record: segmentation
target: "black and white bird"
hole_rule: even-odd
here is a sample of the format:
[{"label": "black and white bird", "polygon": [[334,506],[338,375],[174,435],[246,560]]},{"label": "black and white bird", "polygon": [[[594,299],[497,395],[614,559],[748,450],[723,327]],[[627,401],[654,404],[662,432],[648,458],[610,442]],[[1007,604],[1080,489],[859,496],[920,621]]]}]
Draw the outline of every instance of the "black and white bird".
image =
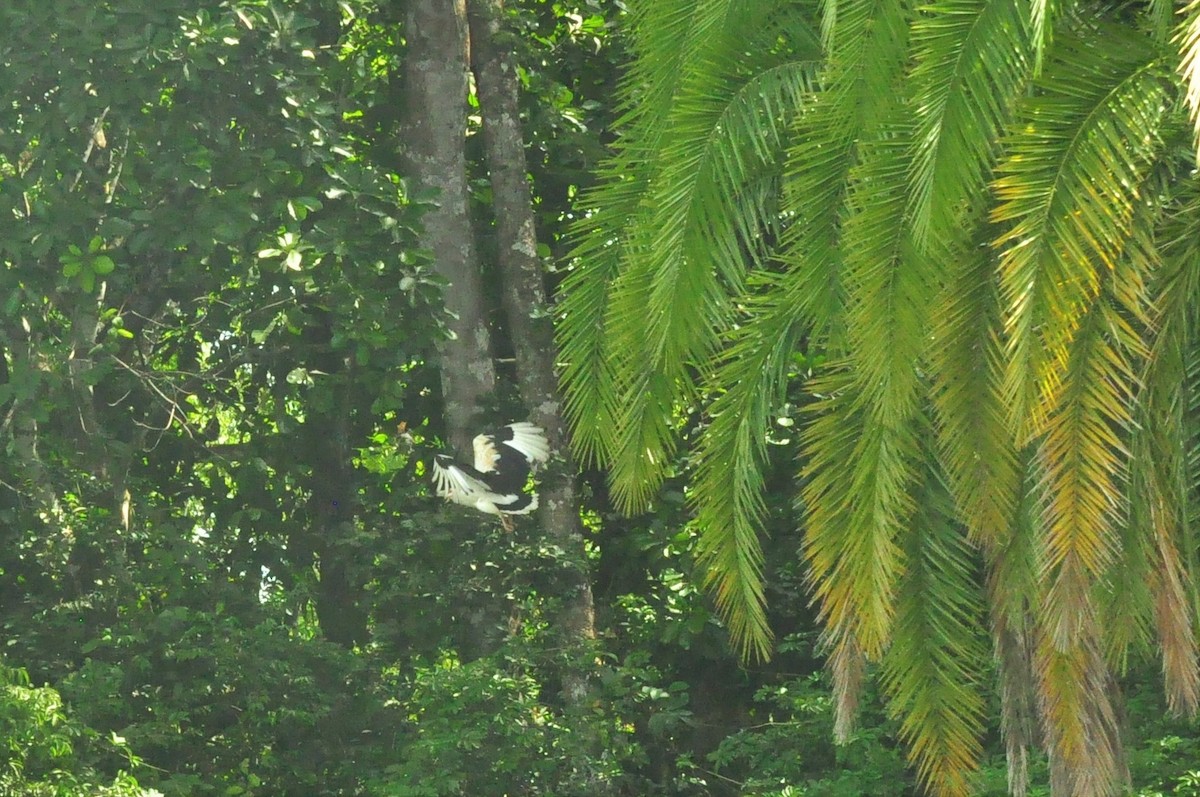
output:
[{"label": "black and white bird", "polygon": [[433,464],[433,477],[438,497],[498,516],[506,530],[513,530],[509,515],[530,513],[538,507],[537,494],[531,489],[526,489],[534,464],[548,461],[549,446],[542,429],[530,423],[520,422],[507,425],[494,432],[478,435],[473,439],[474,466],[456,463],[452,456],[436,455]]}]

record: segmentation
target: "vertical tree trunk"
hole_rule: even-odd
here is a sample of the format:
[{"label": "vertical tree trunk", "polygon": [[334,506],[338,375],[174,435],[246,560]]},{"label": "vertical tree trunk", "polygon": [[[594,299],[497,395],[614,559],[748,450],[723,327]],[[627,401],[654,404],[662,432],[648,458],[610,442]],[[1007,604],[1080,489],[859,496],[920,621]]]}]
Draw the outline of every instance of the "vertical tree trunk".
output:
[{"label": "vertical tree trunk", "polygon": [[449,325],[454,337],[440,345],[441,378],[449,436],[457,451],[470,450],[474,417],[484,397],[494,389],[495,377],[481,279],[471,233],[465,150],[467,79],[467,24],[464,0],[410,0],[404,29],[408,45],[405,66],[405,93],[407,105],[401,132],[401,148],[408,172],[422,188],[437,189],[436,206],[423,216],[424,230],[421,244],[433,253],[435,271],[446,280],[445,307],[454,316]]},{"label": "vertical tree trunk", "polygon": [[305,441],[304,452],[312,472],[310,509],[312,520],[309,543],[319,562],[319,580],[316,593],[316,610],[321,631],[327,639],[348,648],[368,640],[368,618],[361,602],[363,591],[361,567],[355,567],[355,558],[363,554],[353,543],[356,519],[360,510],[352,463],[350,394],[354,387],[353,364],[346,356],[333,350],[334,320],[326,311],[315,311],[316,323],[309,332],[313,349],[310,362],[313,369],[326,373],[336,384],[337,398],[328,409],[311,408],[303,430]]},{"label": "vertical tree trunk", "polygon": [[[400,147],[407,175],[422,189],[436,189],[435,207],[423,214],[421,244],[433,254],[435,271],[448,283],[444,293],[445,308],[451,315],[449,326],[453,336],[439,344],[440,373],[448,438],[457,452],[470,452],[472,440],[480,427],[477,417],[484,399],[495,389],[495,372],[480,269],[474,246],[467,179],[466,134],[468,79],[468,29],[465,0],[408,0],[405,27],[407,46],[404,69],[404,109],[400,133]],[[473,642],[459,651],[469,658],[490,652],[490,645],[503,621],[502,606],[483,606],[463,617]]]},{"label": "vertical tree trunk", "polygon": [[[540,491],[543,505],[539,517],[546,534],[566,551],[571,565],[562,575],[564,611],[559,624],[569,639],[582,640],[594,638],[593,600],[575,491],[574,470],[569,461],[554,368],[555,349],[539,257],[519,112],[517,75],[501,34],[502,0],[469,0],[472,61],[484,124],[484,146],[492,187],[503,288],[502,301],[516,357],[519,390],[533,422],[545,429],[555,455],[553,466],[546,471]],[[579,703],[587,695],[586,679],[576,676],[563,681],[568,702]]]}]

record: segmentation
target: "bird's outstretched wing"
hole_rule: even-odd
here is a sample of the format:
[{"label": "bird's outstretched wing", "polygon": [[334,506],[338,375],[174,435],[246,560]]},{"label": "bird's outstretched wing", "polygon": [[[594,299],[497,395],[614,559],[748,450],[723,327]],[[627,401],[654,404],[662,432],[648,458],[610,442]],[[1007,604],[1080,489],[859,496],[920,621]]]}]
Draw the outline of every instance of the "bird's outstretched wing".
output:
[{"label": "bird's outstretched wing", "polygon": [[505,459],[515,460],[517,455],[524,460],[527,466],[537,462],[546,462],[549,457],[549,444],[542,429],[528,422],[519,422],[507,425],[494,432],[477,435],[473,441],[474,466],[477,471],[484,473],[496,471]]},{"label": "bird's outstretched wing", "polygon": [[474,506],[478,498],[483,495],[489,495],[493,492],[488,485],[475,475],[471,474],[463,467],[455,463],[451,457],[444,455],[436,455],[433,462],[433,477],[437,496],[468,506]]}]

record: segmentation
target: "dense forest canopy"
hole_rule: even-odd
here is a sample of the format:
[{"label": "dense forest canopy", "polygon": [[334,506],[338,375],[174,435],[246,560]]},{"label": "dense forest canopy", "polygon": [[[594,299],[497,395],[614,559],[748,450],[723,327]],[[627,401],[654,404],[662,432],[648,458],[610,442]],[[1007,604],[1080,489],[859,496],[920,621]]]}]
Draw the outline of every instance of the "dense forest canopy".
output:
[{"label": "dense forest canopy", "polygon": [[[1198,364],[1200,7],[965,0],[635,0],[225,0],[10,0],[0,5],[0,775],[0,795],[388,795],[621,795],[1200,794],[1196,554]],[[436,498],[430,477],[435,454],[466,456],[475,433],[524,420],[545,429],[552,455],[536,476],[541,508],[506,530],[494,517]]]}]

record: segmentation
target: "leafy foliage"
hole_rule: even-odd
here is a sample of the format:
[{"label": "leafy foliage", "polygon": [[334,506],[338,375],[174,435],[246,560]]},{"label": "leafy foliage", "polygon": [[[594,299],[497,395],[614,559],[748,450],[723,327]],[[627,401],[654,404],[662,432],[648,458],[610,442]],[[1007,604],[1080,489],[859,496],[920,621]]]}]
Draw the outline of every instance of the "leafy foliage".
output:
[{"label": "leafy foliage", "polygon": [[[511,3],[503,41],[516,56],[542,258],[576,252],[546,283],[566,283],[559,319],[569,404],[585,457],[582,558],[523,525],[510,535],[431,499],[425,474],[443,435],[438,379],[428,356],[444,331],[443,292],[416,234],[433,197],[413,193],[396,157],[406,39],[400,6],[372,0],[104,3],[0,4],[0,509],[0,793],[39,795],[835,795],[915,793],[919,778],[946,792],[1008,793],[1002,747],[1030,793],[1102,791],[1128,748],[1132,781],[1143,794],[1195,792],[1195,727],[1166,713],[1197,705],[1194,620],[1197,192],[1187,114],[1194,8],[1172,35],[1169,3],[1140,12],[976,2],[641,2]],[[565,571],[592,573],[598,639],[568,639],[558,620],[573,595]],[[1079,780],[1031,748],[1039,698],[1057,761],[1106,745],[1107,766]],[[473,108],[466,143],[478,219],[490,217]],[[1014,372],[1012,331],[1026,328],[1042,379]],[[517,417],[520,403],[501,388],[495,414]],[[495,351],[504,373],[509,342],[499,325]],[[1126,694],[1128,735],[1111,733]],[[1024,277],[1036,280],[1033,305],[1019,303]],[[1164,649],[1160,700],[1154,644]],[[1059,360],[1037,361],[1053,339]],[[1029,396],[1021,412],[1006,385]]]},{"label": "leafy foliage", "polygon": [[140,764],[123,739],[114,734],[111,739],[67,716],[60,695],[50,687],[32,688],[27,671],[0,665],[0,737],[4,742],[0,755],[0,791],[6,794],[19,794],[31,797],[138,797],[145,794],[131,774],[123,770],[110,782],[99,773],[92,762],[104,758],[123,760],[124,765],[132,769]]}]

